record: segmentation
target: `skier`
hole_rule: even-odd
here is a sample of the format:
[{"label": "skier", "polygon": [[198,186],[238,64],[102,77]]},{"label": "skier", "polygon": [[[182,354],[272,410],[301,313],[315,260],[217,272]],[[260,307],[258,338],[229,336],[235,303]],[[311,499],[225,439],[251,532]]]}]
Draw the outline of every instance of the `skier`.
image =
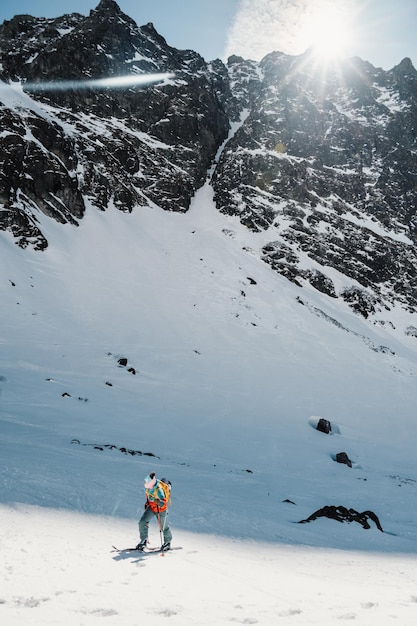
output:
[{"label": "skier", "polygon": [[151,472],[144,480],[144,485],[146,496],[145,509],[139,521],[139,527],[140,541],[136,547],[137,550],[143,551],[146,546],[148,539],[149,522],[155,515],[157,518],[160,532],[164,539],[160,550],[165,551],[169,550],[172,538],[172,534],[167,521],[168,512],[167,508],[168,504],[169,496],[164,489],[162,482],[156,478],[155,472]]}]

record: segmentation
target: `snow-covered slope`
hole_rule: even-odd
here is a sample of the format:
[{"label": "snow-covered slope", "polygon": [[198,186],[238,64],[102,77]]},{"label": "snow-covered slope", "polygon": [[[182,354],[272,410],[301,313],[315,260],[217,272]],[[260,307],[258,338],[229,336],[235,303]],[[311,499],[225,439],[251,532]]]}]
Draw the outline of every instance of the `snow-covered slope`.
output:
[{"label": "snow-covered slope", "polygon": [[[291,181],[289,205],[269,192],[268,175],[255,183],[242,179],[240,138],[254,138],[259,108],[255,101],[262,75],[253,64],[235,58],[230,76],[221,62],[208,65],[196,53],[172,50],[150,25],[137,29],[112,0],[103,0],[84,24],[76,15],[63,18],[75,50],[80,36],[106,24],[137,62],[143,45],[165,51],[157,70],[177,72],[175,87],[120,95],[120,102],[136,115],[111,117],[102,95],[88,111],[78,93],[61,94],[55,103],[28,96],[17,82],[0,84],[2,177],[0,216],[0,547],[0,621],[7,624],[92,624],[99,616],[114,624],[159,623],[163,616],[178,624],[272,623],[293,618],[300,624],[334,624],[334,619],[356,619],[364,625],[412,622],[416,599],[417,512],[415,454],[416,429],[417,321],[414,311],[413,218],[407,210],[407,227],[332,201],[306,205]],[[163,558],[113,555],[110,544],[134,545],[143,502],[142,479],[151,469],[173,481],[173,504],[170,514],[175,544],[184,548]],[[35,61],[39,37],[31,36],[15,58],[10,53],[9,29],[27,27],[41,34],[48,23],[21,15],[2,29],[5,81],[19,77],[18,66]],[[323,518],[299,525],[321,508],[340,506],[369,515],[370,528]],[[244,226],[245,203],[253,191],[272,221],[251,230]],[[369,267],[376,271],[378,286],[388,271],[399,296],[375,299],[367,286]],[[403,62],[392,75],[411,99],[416,70]],[[396,114],[398,103],[380,76],[375,77],[380,104]],[[83,54],[101,74],[102,49],[88,36]],[[274,165],[294,160],[283,143],[274,141]],[[48,48],[41,53],[66,74],[67,63]],[[315,429],[321,417],[332,422],[331,435]],[[67,50],[60,28],[48,34]],[[232,204],[220,194],[220,173],[224,179]],[[335,462],[340,452],[348,454],[352,467]],[[391,241],[395,255],[384,257],[384,239]],[[261,174],[267,160],[255,147]],[[150,532],[153,544],[159,540],[156,524]],[[347,252],[357,260],[344,266]],[[265,98],[265,112],[275,103]],[[169,110],[156,107],[167,99]]]},{"label": "snow-covered slope", "polygon": [[177,542],[183,549],[164,556],[119,555],[110,551],[114,537],[129,536],[132,524],[129,520],[83,515],[73,512],[53,511],[20,505],[10,509],[0,506],[2,559],[1,564],[0,615],[3,623],[13,626],[29,623],[34,626],[51,626],[75,624],[90,626],[97,624],[134,626],[144,623],[154,626],[165,624],[203,626],[236,624],[330,626],[347,620],[363,626],[414,624],[417,599],[415,589],[417,570],[414,556],[375,554],[236,541],[221,537],[176,531]]},{"label": "snow-covered slope", "polygon": [[[188,215],[168,214],[157,208],[140,209],[127,216],[114,209],[103,213],[89,206],[78,230],[43,218],[50,245],[43,253],[19,249],[7,233],[0,233],[2,266],[0,358],[1,420],[1,515],[2,583],[0,612],[12,626],[28,619],[34,624],[93,623],[99,615],[112,624],[158,623],[168,615],[175,624],[270,623],[295,617],[300,624],[332,624],[334,619],[356,619],[362,624],[410,622],[415,606],[416,553],[415,382],[417,366],[412,337],[386,342],[387,332],[341,310],[311,288],[302,290],[270,270],[257,256],[263,235],[250,233],[234,218],[219,215],[213,207],[209,184],[198,193]],[[132,555],[123,560],[110,553],[111,544],[134,545],[143,501],[142,479],[151,468],[173,482],[173,503],[170,514],[175,543],[184,549],[161,558]],[[374,511],[386,532],[322,518],[309,524],[296,523],[327,504]],[[333,431],[329,436],[314,429],[320,416],[332,421]],[[354,467],[334,463],[334,455],[346,450]],[[159,542],[156,524],[151,529],[151,542]]]},{"label": "snow-covered slope", "polygon": [[[2,282],[1,367],[3,500],[81,509],[87,512],[136,517],[142,475],[152,468],[170,477],[175,486],[175,525],[188,530],[218,532],[229,535],[343,547],[352,544],[351,529],[335,524],[334,533],[323,532],[319,522],[303,526],[293,524],[326,504],[376,512],[384,528],[401,536],[395,537],[377,532],[366,533],[366,544],[390,550],[414,549],[415,472],[414,459],[416,372],[415,338],[404,335],[401,344],[394,336],[387,343],[387,332],[327,302],[313,289],[301,289],[269,270],[257,257],[263,235],[250,233],[234,219],[215,213],[208,184],[197,194],[191,211],[187,215],[168,214],[157,208],[141,209],[127,215],[112,209],[104,213],[89,208],[77,231],[44,218],[50,244],[45,252],[21,251],[6,233],[1,233]],[[333,422],[333,434],[328,436],[314,430],[320,416]],[[343,450],[351,457],[353,468],[335,463],[333,457]],[[126,448],[155,456],[124,454],[117,448]],[[400,310],[396,327],[410,324]],[[95,450],[91,445],[115,445],[116,449]],[[119,358],[127,358],[127,366],[119,366]]]}]

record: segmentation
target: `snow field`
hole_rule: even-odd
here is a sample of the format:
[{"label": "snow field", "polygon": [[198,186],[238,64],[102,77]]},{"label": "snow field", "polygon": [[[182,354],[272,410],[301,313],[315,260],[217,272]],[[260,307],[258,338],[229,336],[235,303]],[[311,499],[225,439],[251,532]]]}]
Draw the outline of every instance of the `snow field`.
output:
[{"label": "snow field", "polygon": [[[105,624],[135,626],[145,623],[158,626],[169,616],[169,624],[204,626],[236,624],[291,624],[304,625],[345,623],[346,619],[362,626],[415,623],[417,564],[414,557],[403,555],[385,555],[282,545],[271,545],[260,542],[227,539],[217,536],[175,531],[175,543],[184,549],[162,555],[120,554],[111,552],[112,543],[125,547],[135,541],[136,520],[118,519],[17,504],[12,507],[1,505],[1,562],[0,615],[3,623],[12,626],[30,623],[34,626],[63,624],[94,625],[103,617]],[[156,524],[151,529],[150,539],[156,546],[159,539]]]},{"label": "snow field", "polygon": [[[415,464],[417,363],[414,339],[403,332],[411,320],[404,311],[390,311],[395,333],[364,320],[310,288],[301,289],[271,271],[257,256],[261,238],[214,211],[208,187],[198,193],[189,215],[167,214],[156,208],[140,209],[127,216],[113,209],[101,214],[90,206],[78,229],[40,217],[51,245],[45,253],[18,250],[8,233],[0,233],[2,268],[0,323],[0,549],[0,621],[8,626],[73,624],[90,626],[102,617],[108,625],[160,624],[166,616],[172,624],[200,626],[235,623],[330,625],[349,619],[362,626],[414,623],[416,604],[417,501]],[[110,553],[111,544],[131,545],[137,543],[137,521],[143,505],[142,478],[153,469],[173,482],[173,504],[170,515],[174,541],[185,549],[160,557],[131,555],[121,558]],[[296,523],[327,504],[375,511],[385,532],[323,519],[304,525]],[[320,417],[332,420],[333,435],[325,436],[313,428]],[[333,455],[345,450],[353,461],[352,469],[335,463]],[[118,365],[118,357],[127,357],[136,374]],[[148,456],[122,454],[122,447],[156,455]],[[374,349],[388,344],[393,353]],[[151,541],[159,542],[156,526]]]}]

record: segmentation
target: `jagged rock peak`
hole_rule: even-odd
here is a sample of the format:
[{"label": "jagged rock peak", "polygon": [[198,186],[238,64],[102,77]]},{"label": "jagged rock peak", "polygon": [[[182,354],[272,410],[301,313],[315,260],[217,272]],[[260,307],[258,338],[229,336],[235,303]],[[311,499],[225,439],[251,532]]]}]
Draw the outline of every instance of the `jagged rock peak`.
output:
[{"label": "jagged rock peak", "polygon": [[105,12],[118,13],[122,13],[122,12],[119,6],[115,0],[101,0],[97,6],[93,11],[96,12]]},{"label": "jagged rock peak", "polygon": [[168,47],[168,44],[166,40],[155,28],[153,22],[148,22],[148,23],[140,27],[140,30],[146,37],[162,46]]},{"label": "jagged rock peak", "polygon": [[411,59],[409,57],[405,57],[400,63],[393,68],[397,73],[403,73],[404,75],[411,74],[417,75],[417,71],[414,66]]},{"label": "jagged rock peak", "polygon": [[245,61],[246,60],[242,57],[237,55],[232,55],[228,57],[227,61],[227,65],[229,66],[240,63],[244,63]]},{"label": "jagged rock peak", "polygon": [[91,10],[86,22],[87,24],[91,21],[106,24],[110,24],[116,22],[126,23],[130,29],[138,29],[137,25],[135,21],[125,13],[124,13],[115,0],[101,0],[95,9]]},{"label": "jagged rock peak", "polygon": [[101,0],[95,9],[91,10],[86,22],[88,24],[91,20],[94,22],[98,22],[102,24],[110,24],[115,22],[126,24],[131,31],[136,30],[138,27],[135,21],[125,13],[121,9],[115,0]]}]

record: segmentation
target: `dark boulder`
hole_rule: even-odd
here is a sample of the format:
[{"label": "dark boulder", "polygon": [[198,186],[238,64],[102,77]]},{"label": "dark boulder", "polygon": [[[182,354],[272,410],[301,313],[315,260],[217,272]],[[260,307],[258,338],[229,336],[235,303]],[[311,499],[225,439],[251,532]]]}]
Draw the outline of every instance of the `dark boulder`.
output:
[{"label": "dark boulder", "polygon": [[357,522],[365,529],[370,529],[369,519],[370,520],[375,523],[376,527],[383,533],[383,529],[376,514],[368,510],[361,513],[353,509],[349,509],[343,506],[325,506],[314,513],[304,520],[302,520],[298,523],[308,523],[322,517],[326,517],[341,522]]},{"label": "dark boulder", "polygon": [[331,423],[330,421],[323,418],[320,418],[317,424],[316,429],[321,432],[328,434],[332,431]]},{"label": "dark boulder", "polygon": [[352,468],[352,463],[346,452],[341,452],[336,454],[335,459],[337,463],[344,464],[348,465],[348,467]]}]

